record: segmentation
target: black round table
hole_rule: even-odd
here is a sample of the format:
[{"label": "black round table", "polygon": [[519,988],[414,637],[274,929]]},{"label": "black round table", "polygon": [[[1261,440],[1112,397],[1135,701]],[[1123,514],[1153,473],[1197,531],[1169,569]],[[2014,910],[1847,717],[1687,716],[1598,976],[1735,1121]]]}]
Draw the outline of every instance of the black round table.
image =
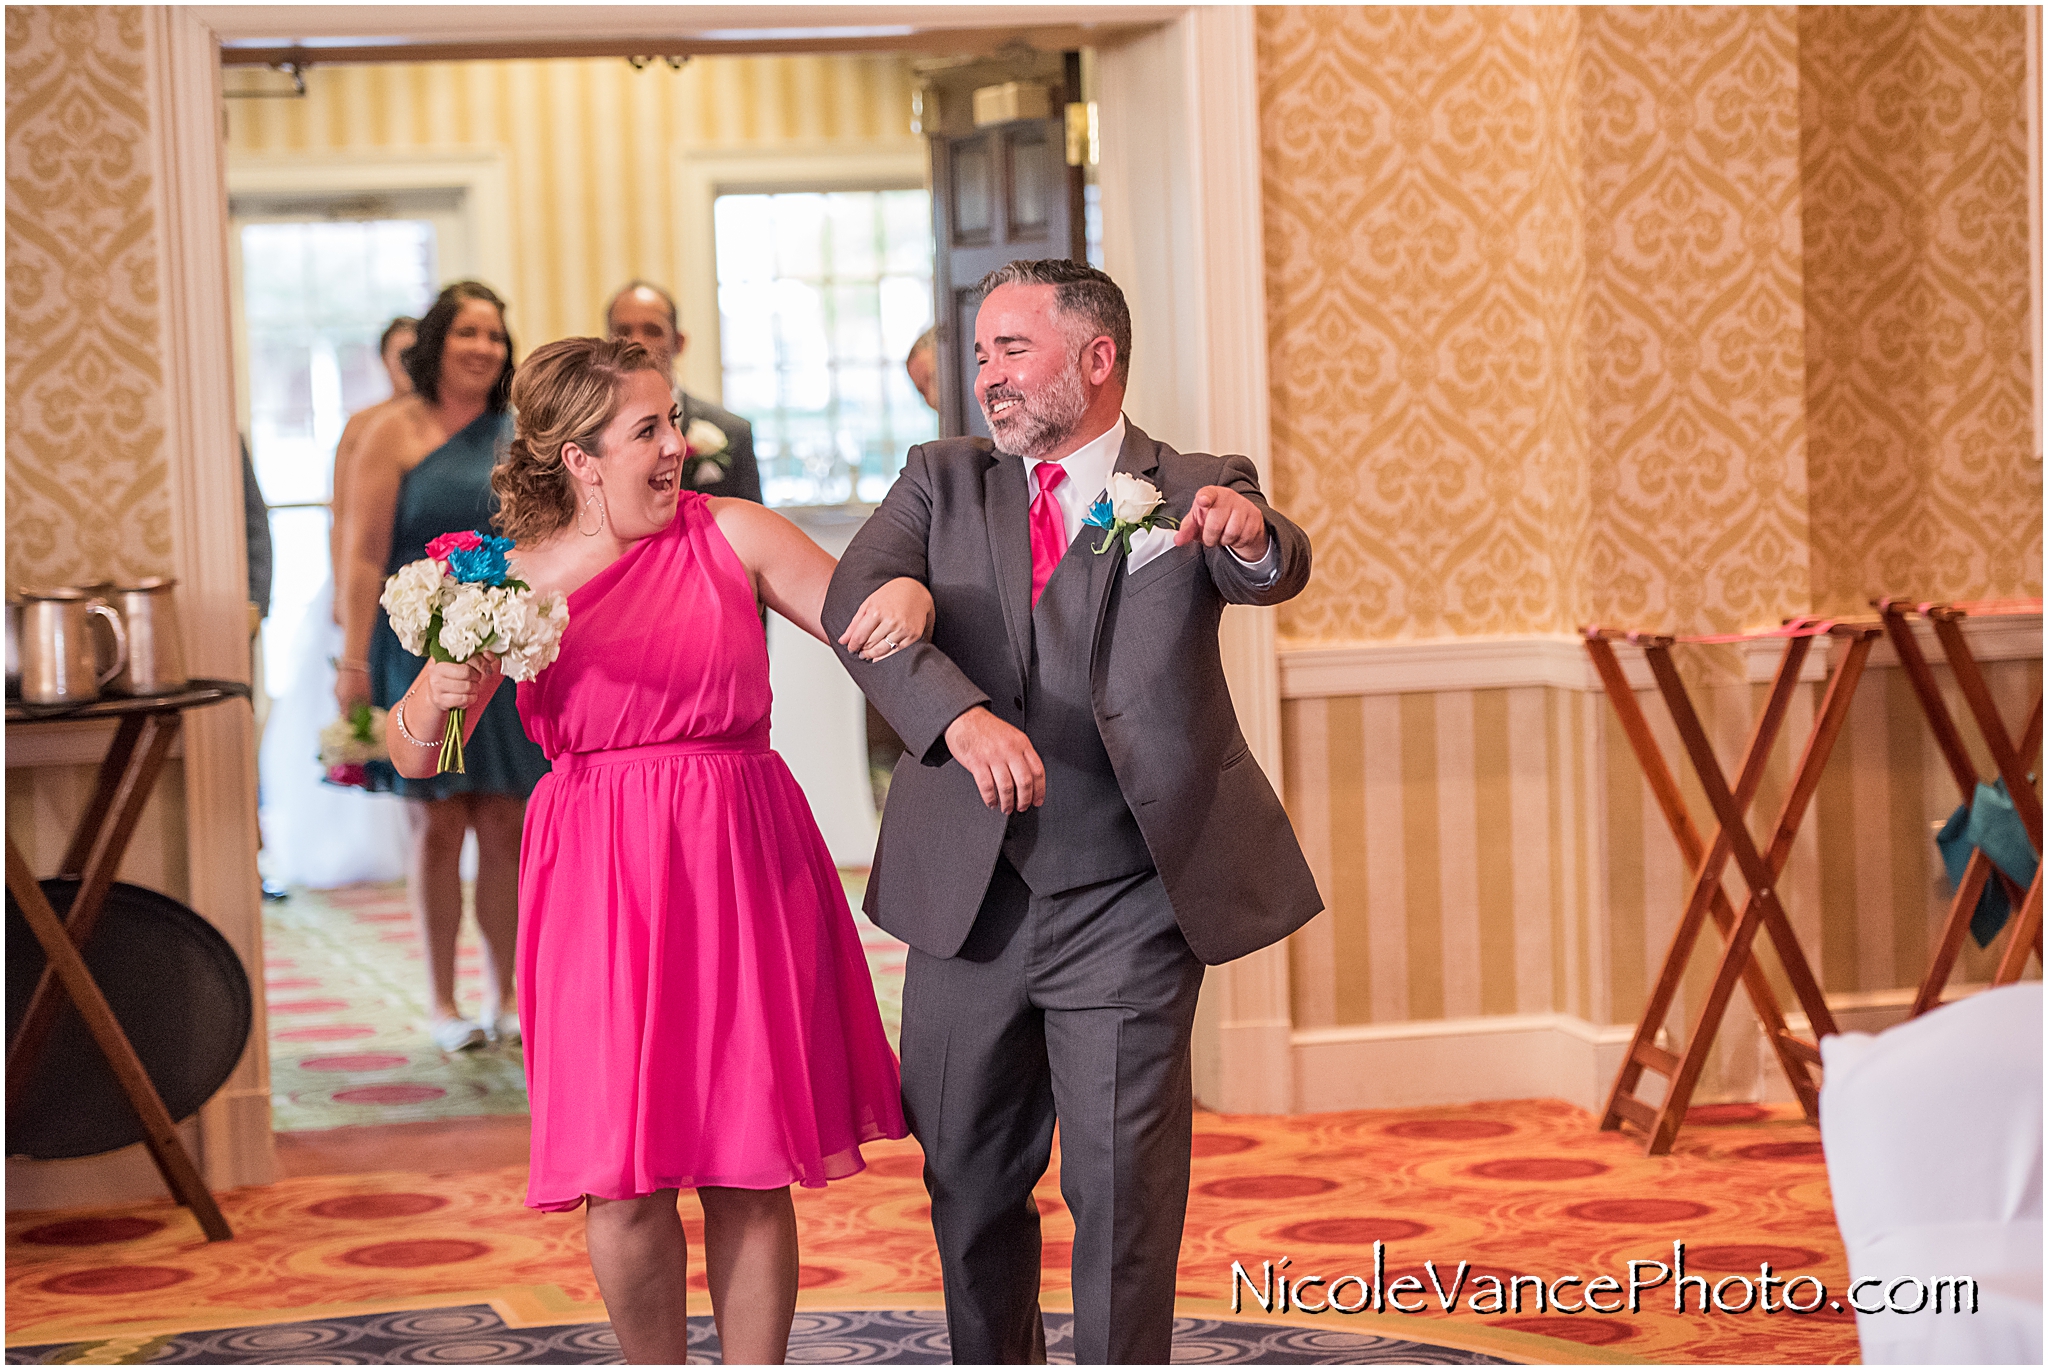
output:
[{"label": "black round table", "polygon": [[235,681],[196,679],[175,693],[142,697],[110,697],[79,705],[37,706],[10,700],[4,713],[9,731],[62,722],[118,718],[119,725],[100,765],[94,792],[77,825],[57,875],[79,881],[66,917],[60,920],[11,835],[7,843],[7,885],[48,960],[6,1054],[7,1106],[16,1108],[66,996],[75,1006],[144,1126],[144,1141],[172,1194],[193,1212],[209,1240],[228,1240],[233,1234],[180,1139],[168,1111],[80,953],[98,923],[116,872],[178,731],[184,710],[251,696],[248,685]]}]

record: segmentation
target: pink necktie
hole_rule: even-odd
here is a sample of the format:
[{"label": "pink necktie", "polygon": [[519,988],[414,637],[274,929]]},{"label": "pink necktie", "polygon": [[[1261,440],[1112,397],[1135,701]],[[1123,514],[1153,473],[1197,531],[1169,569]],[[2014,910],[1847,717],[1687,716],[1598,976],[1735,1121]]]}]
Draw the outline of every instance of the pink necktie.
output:
[{"label": "pink necktie", "polygon": [[1032,557],[1032,603],[1035,607],[1047,582],[1061,559],[1069,542],[1062,509],[1052,492],[1066,479],[1067,473],[1057,461],[1042,461],[1033,469],[1038,490],[1029,507],[1029,516]]}]

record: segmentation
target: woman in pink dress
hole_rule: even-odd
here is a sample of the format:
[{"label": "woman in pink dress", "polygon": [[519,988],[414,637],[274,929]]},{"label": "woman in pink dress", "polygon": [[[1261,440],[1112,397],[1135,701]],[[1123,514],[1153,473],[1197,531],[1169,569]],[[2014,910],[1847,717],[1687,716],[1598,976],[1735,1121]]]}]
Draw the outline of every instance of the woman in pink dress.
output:
[{"label": "woman in pink dress", "polygon": [[[896,1062],[884,1037],[864,956],[831,858],[792,775],[769,747],[768,659],[755,596],[815,636],[833,560],[790,522],[756,504],[678,492],[684,454],[668,385],[637,343],[569,338],[534,352],[512,386],[519,434],[494,476],[516,575],[539,592],[565,592],[570,615],[557,661],[516,691],[522,723],[553,763],[528,805],[520,863],[519,983],[532,1114],[529,1206],[558,1212],[584,1205],[591,1263],[625,1354],[633,1361],[682,1363],[686,1354],[686,1248],[676,1191],[696,1187],[704,1209],[707,1279],[726,1361],[780,1362],[794,1314],[797,1262],[791,1183],[815,1187],[862,1169],[861,1143],[905,1135]],[[405,735],[436,740],[454,707],[476,719],[501,678],[489,665],[430,664],[398,705]],[[906,579],[878,590],[843,642],[873,660],[929,631],[931,596]],[[394,761],[407,773],[431,772],[437,752],[394,741]]]}]

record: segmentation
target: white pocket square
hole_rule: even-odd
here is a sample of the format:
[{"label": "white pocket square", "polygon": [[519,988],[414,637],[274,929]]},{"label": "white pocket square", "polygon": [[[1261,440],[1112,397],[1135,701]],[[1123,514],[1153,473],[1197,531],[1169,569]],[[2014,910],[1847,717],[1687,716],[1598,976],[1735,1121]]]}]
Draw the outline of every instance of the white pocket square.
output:
[{"label": "white pocket square", "polygon": [[1133,536],[1130,550],[1126,558],[1127,574],[1135,572],[1156,558],[1172,548],[1176,530],[1162,526],[1148,529]]}]

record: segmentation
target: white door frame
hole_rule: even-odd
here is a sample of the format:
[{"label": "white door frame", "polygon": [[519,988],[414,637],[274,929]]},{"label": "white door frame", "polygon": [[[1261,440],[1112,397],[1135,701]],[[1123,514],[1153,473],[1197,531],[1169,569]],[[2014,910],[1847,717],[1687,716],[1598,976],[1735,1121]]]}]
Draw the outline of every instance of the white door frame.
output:
[{"label": "white door frame", "polygon": [[[1130,294],[1135,326],[1131,415],[1178,446],[1247,453],[1270,482],[1259,123],[1253,10],[1242,6],[1152,9],[1158,28],[1104,39],[1100,52],[1105,263]],[[152,136],[165,263],[165,350],[176,563],[188,597],[187,650],[196,674],[247,679],[248,648],[240,606],[246,595],[231,353],[218,37],[191,7],[144,9],[152,40]],[[254,756],[245,710],[196,712],[187,726],[186,767],[193,901],[221,923],[252,965],[260,966],[260,917],[254,883]],[[1206,1105],[1228,1112],[1289,1112],[1294,1106],[1287,951],[1283,945],[1211,971],[1197,1023],[1197,1094]],[[1281,760],[1274,613],[1235,607],[1225,615],[1224,664],[1252,750],[1278,786]],[[208,1177],[216,1184],[263,1183],[271,1177],[266,1071],[259,1009],[256,1044],[244,1069],[206,1112]],[[254,7],[233,12],[238,24],[280,22],[301,38],[357,36],[370,12],[329,6],[291,11]],[[465,36],[473,41],[530,39],[538,12],[513,8],[463,10]],[[746,26],[759,35],[816,24],[815,6],[750,6]],[[950,28],[1015,28],[1014,11],[965,7],[944,12]],[[687,13],[651,7],[632,16],[640,27]]]}]

